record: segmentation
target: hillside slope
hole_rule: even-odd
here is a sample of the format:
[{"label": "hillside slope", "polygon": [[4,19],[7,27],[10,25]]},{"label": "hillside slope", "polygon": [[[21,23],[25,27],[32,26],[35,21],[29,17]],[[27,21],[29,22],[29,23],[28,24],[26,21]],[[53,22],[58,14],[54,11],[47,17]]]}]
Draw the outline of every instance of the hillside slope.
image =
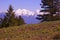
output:
[{"label": "hillside slope", "polygon": [[0,29],[0,40],[52,40],[55,35],[60,34],[60,21],[55,21],[57,22],[45,22],[38,24],[32,24],[26,25],[28,24],[24,25],[13,27],[4,28]]}]

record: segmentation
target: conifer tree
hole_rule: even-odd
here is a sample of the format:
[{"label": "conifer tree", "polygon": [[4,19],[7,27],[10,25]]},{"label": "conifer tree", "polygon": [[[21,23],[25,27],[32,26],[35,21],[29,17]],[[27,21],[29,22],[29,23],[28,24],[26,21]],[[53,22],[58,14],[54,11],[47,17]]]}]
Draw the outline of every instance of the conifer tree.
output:
[{"label": "conifer tree", "polygon": [[[24,24],[24,21],[21,22],[22,18],[19,19],[19,18],[18,18],[15,16],[15,13],[12,6],[10,4],[9,9],[7,10],[6,15],[4,17],[3,21],[2,21],[2,27],[17,26],[23,23]],[[20,21],[20,22],[19,21]],[[21,22],[21,23],[20,22]],[[20,24],[19,24],[20,23]]]},{"label": "conifer tree", "polygon": [[20,15],[18,18],[18,25],[25,24],[25,23],[22,17]]},{"label": "conifer tree", "polygon": [[[54,21],[56,19],[57,20],[60,19],[60,18],[58,18],[58,16],[56,16],[57,14],[59,14],[60,11],[59,9],[60,9],[59,7],[60,5],[59,5],[60,3],[59,0],[41,0],[42,4],[40,4],[42,9],[43,8],[43,10],[41,10],[40,12],[45,12],[46,13],[46,12],[49,12],[49,14],[38,15],[38,17],[37,18],[38,20],[42,20],[42,21]],[[55,16],[54,15],[55,15]],[[41,17],[41,18],[40,17]],[[56,17],[56,18],[55,18]],[[58,19],[57,19],[58,18]]]},{"label": "conifer tree", "polygon": [[12,22],[13,21],[12,18],[13,20],[15,16],[13,10],[12,6],[10,4],[9,8],[6,13],[3,20],[2,25],[2,26],[7,27],[13,25]]}]

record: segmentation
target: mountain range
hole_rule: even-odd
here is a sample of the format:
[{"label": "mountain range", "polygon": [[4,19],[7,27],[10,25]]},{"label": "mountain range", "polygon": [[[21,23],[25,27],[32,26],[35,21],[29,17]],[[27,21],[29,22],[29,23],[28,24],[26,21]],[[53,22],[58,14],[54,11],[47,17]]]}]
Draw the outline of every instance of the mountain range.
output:
[{"label": "mountain range", "polygon": [[[40,21],[36,19],[37,15],[39,14],[39,10],[35,11],[35,12],[25,9],[19,9],[15,11],[15,15],[17,16],[21,15],[20,16],[24,19],[25,23],[29,24],[33,24],[41,22]],[[3,18],[5,14],[5,12],[0,12],[0,18]]]}]

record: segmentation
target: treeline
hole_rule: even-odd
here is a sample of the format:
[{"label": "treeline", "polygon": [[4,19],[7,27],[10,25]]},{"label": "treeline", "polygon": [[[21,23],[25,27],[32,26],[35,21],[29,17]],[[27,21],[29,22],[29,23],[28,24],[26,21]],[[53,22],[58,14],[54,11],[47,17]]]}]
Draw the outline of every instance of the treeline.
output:
[{"label": "treeline", "polygon": [[[60,20],[60,1],[58,0],[41,0],[42,3],[40,4],[41,6],[41,8],[44,8],[39,12],[44,12],[44,14],[42,16],[41,14],[37,15],[39,17],[35,18],[42,21],[40,22],[49,21],[55,21]],[[48,14],[45,13],[48,12]]]},{"label": "treeline", "polygon": [[13,5],[10,5],[8,10],[7,11],[4,16],[4,18],[0,18],[0,28],[5,27],[14,26],[18,26],[24,24],[25,24],[25,23],[22,17],[21,16],[17,17],[16,18],[14,10],[12,6]]}]

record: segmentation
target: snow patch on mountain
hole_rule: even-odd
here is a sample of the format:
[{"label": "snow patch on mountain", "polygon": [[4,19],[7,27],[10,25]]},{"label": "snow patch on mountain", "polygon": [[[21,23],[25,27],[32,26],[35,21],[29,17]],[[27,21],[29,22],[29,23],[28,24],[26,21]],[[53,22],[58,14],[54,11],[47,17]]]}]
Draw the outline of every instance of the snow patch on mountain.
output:
[{"label": "snow patch on mountain", "polygon": [[16,15],[24,15],[29,16],[33,16],[37,14],[40,14],[40,10],[36,10],[35,12],[30,10],[24,9],[17,9],[15,12]]}]

